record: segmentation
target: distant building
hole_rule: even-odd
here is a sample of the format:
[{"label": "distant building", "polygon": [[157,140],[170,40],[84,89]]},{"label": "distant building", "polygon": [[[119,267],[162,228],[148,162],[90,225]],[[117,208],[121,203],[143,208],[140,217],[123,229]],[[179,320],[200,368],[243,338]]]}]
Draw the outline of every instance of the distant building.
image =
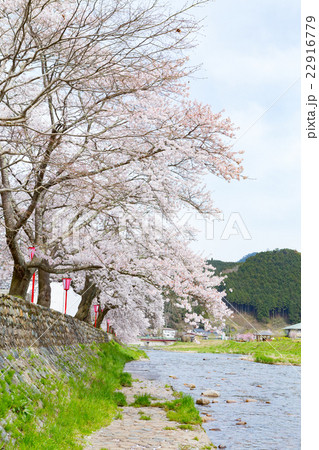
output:
[{"label": "distant building", "polygon": [[273,335],[273,333],[269,330],[263,330],[254,334],[256,340],[259,341],[267,341],[272,339]]},{"label": "distant building", "polygon": [[208,338],[211,334],[211,332],[209,331],[207,331],[202,328],[197,328],[192,331],[196,334],[194,335],[200,336],[205,339],[207,340]]},{"label": "distant building", "polygon": [[163,328],[163,333],[162,331],[163,338],[168,339],[175,339],[176,335],[176,330],[171,328]]},{"label": "distant building", "polygon": [[169,345],[173,344],[178,340],[176,337],[176,330],[175,330],[171,328],[164,328],[162,331],[162,336],[147,335],[141,336],[139,337],[140,341],[148,347],[153,346],[158,346]]},{"label": "distant building", "polygon": [[193,332],[196,334],[203,336],[208,336],[212,333],[209,331],[207,331],[202,328],[197,328],[193,329]]},{"label": "distant building", "polygon": [[287,337],[294,338],[301,338],[301,323],[297,323],[299,324],[290,325],[282,329],[285,331]]}]

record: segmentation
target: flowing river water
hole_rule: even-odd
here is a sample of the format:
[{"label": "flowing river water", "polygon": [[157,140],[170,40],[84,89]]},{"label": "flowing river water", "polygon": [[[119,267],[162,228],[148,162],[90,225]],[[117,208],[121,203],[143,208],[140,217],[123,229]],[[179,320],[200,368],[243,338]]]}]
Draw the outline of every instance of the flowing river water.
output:
[{"label": "flowing river water", "polygon": [[[199,353],[171,352],[155,350],[146,351],[150,360],[134,361],[127,364],[126,369],[136,378],[157,380],[163,384],[170,384],[177,390],[190,394],[196,401],[203,390],[210,389],[218,391],[221,395],[216,399],[219,403],[211,403],[207,406],[197,406],[200,411],[210,413],[215,420],[203,424],[212,442],[216,445],[226,446],[227,450],[241,450],[245,449],[264,450],[300,450],[300,367],[294,366],[261,364],[243,360],[240,355]],[[184,383],[197,385],[194,390],[190,390]],[[257,402],[246,402],[245,399],[255,399]],[[235,400],[237,403],[227,403],[226,400]],[[248,424],[236,425],[239,420]],[[170,375],[178,378],[173,379]]]}]

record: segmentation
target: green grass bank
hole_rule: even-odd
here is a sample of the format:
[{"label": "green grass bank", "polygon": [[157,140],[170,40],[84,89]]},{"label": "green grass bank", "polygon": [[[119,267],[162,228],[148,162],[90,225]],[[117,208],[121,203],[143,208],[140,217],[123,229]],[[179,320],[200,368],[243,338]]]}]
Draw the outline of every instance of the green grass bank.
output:
[{"label": "green grass bank", "polygon": [[286,364],[301,365],[301,341],[287,338],[279,338],[268,342],[238,342],[230,340],[228,341],[213,340],[203,341],[199,344],[187,343],[179,342],[164,349],[170,351],[189,351],[201,353],[225,353],[249,355],[253,361],[262,363],[273,364]]},{"label": "green grass bank", "polygon": [[30,379],[28,383],[16,370],[7,368],[2,370],[0,376],[0,421],[3,432],[0,447],[9,450],[19,448],[20,450],[33,449],[53,450],[70,448],[75,449],[83,449],[83,437],[95,430],[110,423],[117,413],[118,407],[123,404],[123,394],[114,391],[122,385],[130,385],[131,381],[130,375],[122,372],[126,362],[146,355],[142,352],[131,348],[123,347],[112,340],[108,343],[73,346],[69,351],[69,358],[67,352],[59,356],[61,370],[54,369],[42,362],[48,361],[47,357],[43,359],[40,353],[30,351],[26,354],[14,352],[14,356],[6,356],[14,368],[18,360],[21,366],[24,357],[28,359],[28,371]]}]

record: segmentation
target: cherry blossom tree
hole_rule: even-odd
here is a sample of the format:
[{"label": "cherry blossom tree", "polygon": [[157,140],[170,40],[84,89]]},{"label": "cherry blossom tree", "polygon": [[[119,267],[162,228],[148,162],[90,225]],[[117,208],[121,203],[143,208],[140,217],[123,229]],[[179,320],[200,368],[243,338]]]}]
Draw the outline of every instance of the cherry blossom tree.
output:
[{"label": "cherry blossom tree", "polygon": [[[89,321],[91,302],[100,300],[104,313],[98,318],[112,317],[122,335],[154,322],[160,323],[164,289],[174,289],[182,307],[188,308],[190,324],[205,318],[192,315],[190,299],[204,302],[217,319],[221,321],[228,311],[214,287],[221,281],[209,275],[202,259],[191,253],[179,234],[174,233],[174,225],[181,209],[189,208],[204,215],[212,214],[215,210],[209,194],[201,182],[207,173],[229,180],[241,178],[241,161],[232,149],[234,127],[229,119],[212,112],[210,107],[188,99],[187,77],[191,72],[184,51],[192,45],[198,25],[188,13],[189,9],[206,2],[197,1],[175,12],[157,2],[129,2],[114,0],[109,2],[42,0],[9,0],[0,4],[0,29],[3,45],[0,51],[0,176],[1,211],[7,248],[11,255],[13,270],[10,294],[25,297],[33,271],[39,270],[39,302],[46,306],[50,306],[50,280],[67,273],[72,274],[74,287],[83,297],[77,317]],[[165,219],[161,231],[156,226],[147,231],[143,227],[143,219],[158,214]],[[38,251],[31,262],[26,260],[28,245],[35,245]],[[134,310],[134,326],[123,319],[127,310]]]},{"label": "cherry blossom tree", "polygon": [[[1,1],[0,26],[2,42],[0,57],[0,122],[2,129],[2,147],[0,155],[1,185],[0,189],[5,222],[7,243],[14,261],[14,268],[11,293],[24,296],[32,272],[29,267],[19,246],[19,234],[35,211],[42,193],[68,179],[83,176],[83,170],[90,163],[92,172],[99,172],[93,167],[92,154],[96,143],[122,119],[113,117],[111,103],[127,102],[126,97],[138,92],[159,89],[164,93],[174,89],[173,84],[184,74],[182,49],[189,45],[189,37],[197,25],[180,11],[169,13],[156,3],[129,3],[118,0],[107,2],[44,0],[36,2],[29,0]],[[72,165],[75,161],[80,163],[75,170]],[[22,194],[17,201],[16,193]]]},{"label": "cherry blossom tree", "polygon": [[[82,298],[76,317],[91,323],[92,304],[97,302],[101,306],[98,318],[98,326],[106,317],[112,320],[112,325],[119,334],[125,334],[135,320],[136,325],[131,329],[130,337],[134,330],[144,331],[152,323],[153,328],[159,328],[162,323],[163,303],[170,292],[175,291],[179,306],[187,310],[186,319],[192,325],[202,322],[207,328],[211,327],[207,319],[192,312],[192,307],[199,303],[214,316],[215,320],[222,325],[229,312],[222,301],[223,293],[219,293],[215,288],[223,278],[213,276],[204,265],[202,258],[196,256],[181,238],[182,229],[176,230],[166,222],[160,227],[153,221],[145,223],[141,214],[137,214],[134,223],[132,215],[119,232],[115,229],[99,231],[97,227],[87,226],[83,238],[86,242],[85,246],[91,259],[101,264],[102,268],[98,270],[73,274],[73,288]],[[124,311],[130,311],[125,321],[123,317]],[[82,251],[74,257],[83,256]]]}]

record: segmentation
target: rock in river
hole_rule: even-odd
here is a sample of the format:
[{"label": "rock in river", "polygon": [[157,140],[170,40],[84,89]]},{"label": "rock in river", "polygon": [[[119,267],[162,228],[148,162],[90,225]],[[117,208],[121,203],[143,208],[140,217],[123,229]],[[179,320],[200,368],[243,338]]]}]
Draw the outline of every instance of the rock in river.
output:
[{"label": "rock in river", "polygon": [[202,422],[205,423],[214,421],[216,420],[212,418],[205,416],[207,417],[202,417]]},{"label": "rock in river", "polygon": [[216,391],[212,390],[207,390],[203,392],[202,391],[201,395],[207,397],[220,397],[220,393]]},{"label": "rock in river", "polygon": [[201,405],[208,405],[210,402],[211,401],[207,398],[201,398],[196,400],[196,404]]}]

